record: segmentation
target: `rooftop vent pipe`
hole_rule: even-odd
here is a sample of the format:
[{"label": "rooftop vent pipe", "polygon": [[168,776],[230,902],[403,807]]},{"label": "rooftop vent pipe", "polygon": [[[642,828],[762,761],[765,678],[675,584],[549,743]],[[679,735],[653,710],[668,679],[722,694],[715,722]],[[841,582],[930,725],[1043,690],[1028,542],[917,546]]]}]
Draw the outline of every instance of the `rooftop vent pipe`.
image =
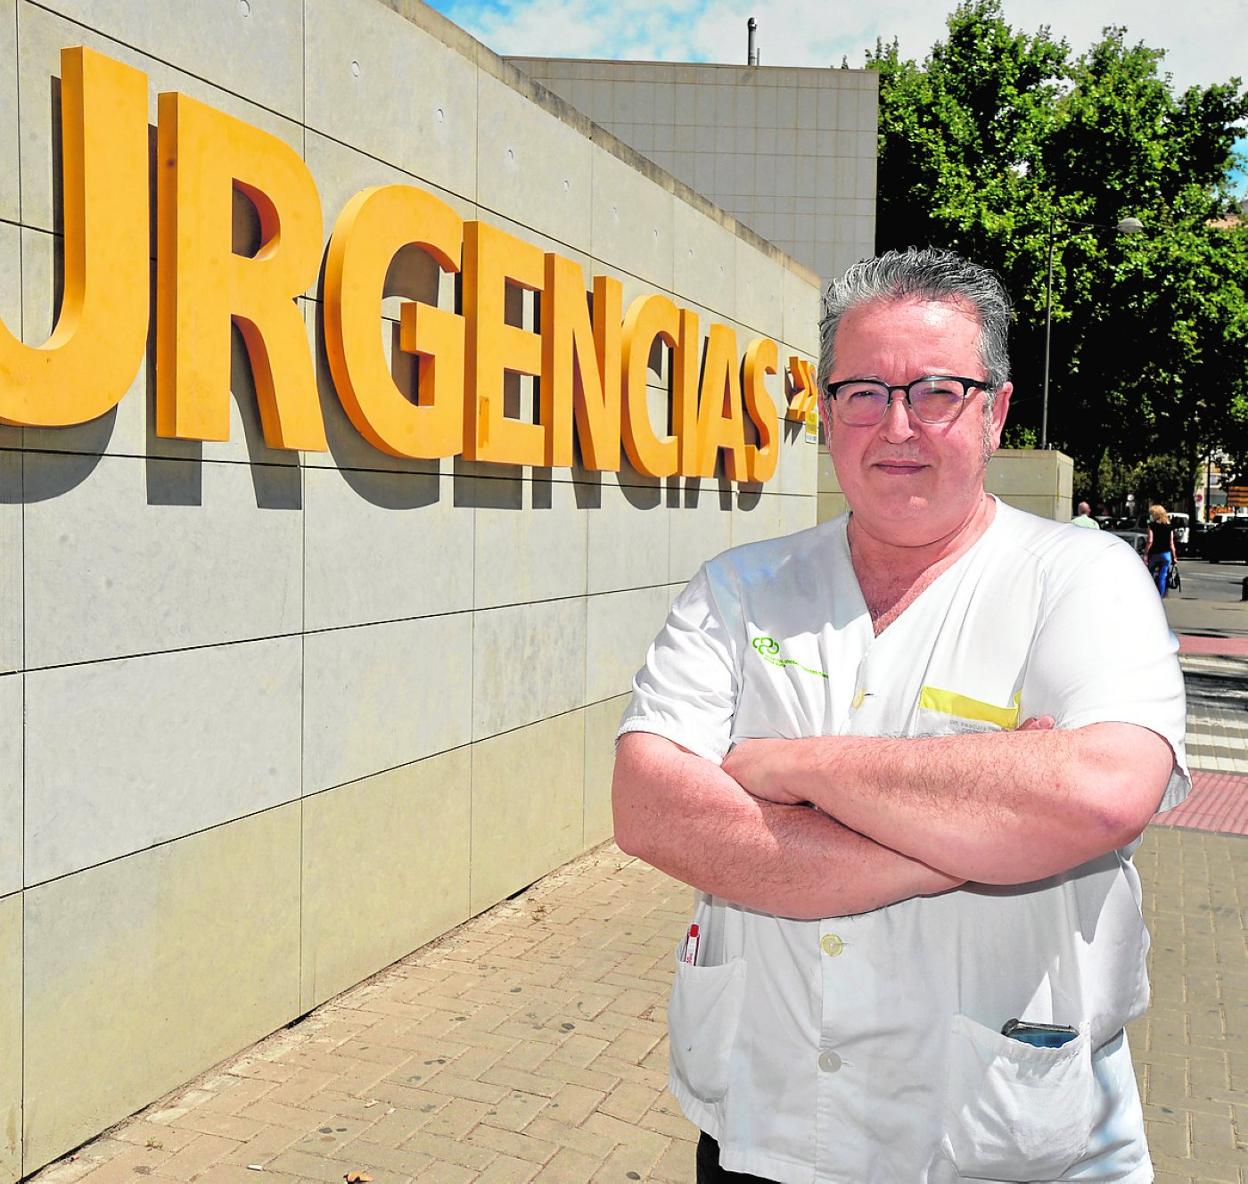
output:
[{"label": "rooftop vent pipe", "polygon": [[747,64],[751,66],[758,66],[760,63],[760,57],[755,40],[757,23],[755,17],[750,17],[747,22],[748,37],[747,44]]}]

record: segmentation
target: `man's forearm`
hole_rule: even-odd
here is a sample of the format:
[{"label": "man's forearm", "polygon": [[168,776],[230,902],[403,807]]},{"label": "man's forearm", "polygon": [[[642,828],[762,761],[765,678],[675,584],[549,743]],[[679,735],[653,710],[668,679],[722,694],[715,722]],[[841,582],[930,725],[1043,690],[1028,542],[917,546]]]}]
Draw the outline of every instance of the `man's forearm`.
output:
[{"label": "man's forearm", "polygon": [[757,910],[795,918],[820,918],[862,912],[917,895],[929,895],[956,887],[961,881],[883,846],[808,806],[782,805],[754,799],[718,767],[657,736],[637,732],[623,737],[618,746],[613,792],[617,843],[625,850],[694,887]]},{"label": "man's forearm", "polygon": [[1099,724],[1069,731],[1035,731],[905,739],[826,737],[787,741],[748,741],[725,762],[725,770],[753,792],[808,800],[853,829],[911,857],[965,879],[997,883],[1021,883],[1059,873],[1126,843],[1144,828],[1168,779],[1173,758],[1167,743],[1149,730],[1122,724]]}]

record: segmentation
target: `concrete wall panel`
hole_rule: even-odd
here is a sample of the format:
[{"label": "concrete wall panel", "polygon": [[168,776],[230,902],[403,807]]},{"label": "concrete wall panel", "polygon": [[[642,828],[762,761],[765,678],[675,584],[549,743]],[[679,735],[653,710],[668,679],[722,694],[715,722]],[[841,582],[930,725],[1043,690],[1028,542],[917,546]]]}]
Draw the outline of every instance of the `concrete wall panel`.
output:
[{"label": "concrete wall panel", "polygon": [[31,889],[25,893],[25,1171],[31,1171],[299,1014],[299,805],[292,804]]},{"label": "concrete wall panel", "polygon": [[670,608],[671,592],[666,585],[591,596],[588,601],[586,636],[586,701],[592,703],[619,695],[628,690],[633,676],[643,661],[647,648],[662,626]]},{"label": "concrete wall panel", "polygon": [[674,259],[673,287],[687,298],[716,311],[720,318],[735,318],[737,289],[735,235],[726,228],[706,218],[704,214],[678,198],[673,204]]},{"label": "concrete wall panel", "polygon": [[300,641],[295,637],[41,670],[26,674],[26,884],[31,885],[295,799],[299,796]]},{"label": "concrete wall panel", "polygon": [[578,597],[475,612],[473,628],[473,740],[478,740],[539,721],[584,705],[586,600]]},{"label": "concrete wall panel", "polygon": [[306,468],[305,473],[306,622],[310,631],[452,612],[472,607],[473,555],[473,508],[457,505],[453,479],[428,475]]},{"label": "concrete wall panel", "polygon": [[591,163],[595,153],[594,145],[583,135],[554,116],[533,108],[533,103],[506,84],[482,71],[478,75],[478,175],[476,200],[483,209],[522,223],[580,251],[590,249]]},{"label": "concrete wall panel", "polygon": [[298,468],[117,457],[102,457],[84,480],[82,456],[30,453],[25,460],[26,661],[32,668],[299,632],[303,618],[301,476]]},{"label": "concrete wall panel", "polygon": [[595,149],[593,160],[591,253],[594,258],[618,266],[651,285],[671,291],[674,277],[674,196],[666,190],[651,184],[625,163],[601,149]]},{"label": "concrete wall panel", "polygon": [[311,634],[305,638],[303,783],[307,794],[409,763],[468,742],[472,696],[472,616],[467,612]]},{"label": "concrete wall panel", "polygon": [[21,1177],[22,1133],[22,897],[13,895],[0,899],[0,1046],[6,1053],[0,1060],[0,1179],[11,1181]]},{"label": "concrete wall panel", "polygon": [[[0,0],[0,160],[15,161],[18,156],[19,129],[18,114],[18,68],[16,0]],[[16,169],[7,168],[0,170],[0,219],[16,222],[20,216],[20,197],[19,178]]]},{"label": "concrete wall panel", "polygon": [[[276,113],[266,105],[239,98],[231,86],[209,84],[193,73],[172,68],[156,57],[136,51],[126,38],[115,39],[96,30],[107,27],[94,20],[86,27],[23,0],[19,7],[21,117],[20,138],[22,220],[25,226],[57,232],[54,201],[60,183],[53,178],[54,163],[60,160],[59,146],[53,153],[53,136],[59,141],[59,120],[53,122],[54,107],[59,110],[60,52],[62,48],[82,44],[143,71],[148,76],[149,124],[155,127],[158,93],[177,90],[283,139],[302,155],[303,131],[301,124]],[[133,19],[155,25],[154,18],[185,24],[182,7],[128,4],[125,0],[112,0],[114,8],[133,10]],[[282,8],[298,8],[293,0],[282,0]],[[83,6],[95,10],[94,0],[82,0]],[[268,52],[259,43],[254,52]]]},{"label": "concrete wall panel", "polygon": [[732,503],[735,499],[735,491],[726,483],[704,481],[686,484],[681,494],[681,509],[670,516],[669,558],[667,583],[683,583],[692,578],[702,563],[731,546]]},{"label": "concrete wall panel", "polygon": [[608,474],[601,487],[601,505],[589,516],[588,591],[596,593],[667,582],[669,527],[674,515],[665,508],[665,498],[659,489],[621,485]]},{"label": "concrete wall panel", "polygon": [[537,879],[584,849],[584,811],[583,714],[579,710],[483,741],[474,747],[472,766],[472,827],[471,912],[477,913]]},{"label": "concrete wall panel", "polygon": [[305,0],[305,109],[308,128],[343,142],[470,201],[476,200],[477,67],[383,5],[366,0]]},{"label": "concrete wall panel", "polygon": [[586,707],[584,715],[585,752],[584,839],[586,847],[605,841],[613,836],[611,785],[615,754],[614,739],[630,695],[621,695]]},{"label": "concrete wall panel", "polygon": [[0,897],[19,891],[22,886],[23,834],[23,674],[0,674]]},{"label": "concrete wall panel", "polygon": [[23,529],[22,483],[24,458],[21,452],[0,452],[0,674],[23,667],[23,593],[22,589]]},{"label": "concrete wall panel", "polygon": [[303,809],[302,1008],[306,1010],[359,981],[469,917],[469,837],[471,757],[465,747],[306,798]]},{"label": "concrete wall panel", "polygon": [[589,508],[595,488],[560,480],[493,479],[481,476],[465,483],[475,508],[475,551],[472,593],[474,607],[481,608],[584,595],[587,584],[587,524],[597,518],[599,510]]},{"label": "concrete wall panel", "polygon": [[759,493],[754,488],[736,491],[732,513],[732,546],[737,546],[782,534],[781,521],[781,495],[764,492]]},{"label": "concrete wall panel", "polygon": [[765,334],[768,326],[777,326],[783,324],[783,276],[786,269],[781,261],[769,257],[748,242],[738,239],[736,245],[736,270],[737,274],[736,319],[754,333]]},{"label": "concrete wall panel", "polygon": [[241,3],[237,0],[200,0],[190,5],[136,5],[130,0],[46,0],[44,6],[89,28],[107,31],[108,36],[195,76],[213,79],[218,85],[296,121],[303,118],[302,0],[267,0],[263,3]]}]

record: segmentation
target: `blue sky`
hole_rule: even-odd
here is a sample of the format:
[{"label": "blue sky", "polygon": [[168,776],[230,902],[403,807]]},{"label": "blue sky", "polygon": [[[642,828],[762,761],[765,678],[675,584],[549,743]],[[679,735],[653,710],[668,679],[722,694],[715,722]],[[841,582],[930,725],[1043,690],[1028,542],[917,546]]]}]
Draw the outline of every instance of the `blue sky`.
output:
[{"label": "blue sky", "polygon": [[[764,65],[835,66],[847,55],[850,66],[860,66],[877,37],[898,38],[904,55],[920,59],[944,31],[944,16],[952,5],[926,0],[689,0],[430,0],[431,4],[499,54],[722,62],[745,61],[747,17],[758,20],[758,43]],[[1248,2],[1244,0],[1200,0],[1194,5],[1165,0],[1004,0],[1005,16],[1015,28],[1033,32],[1044,23],[1079,51],[1093,43],[1105,25],[1125,25],[1129,39],[1167,50],[1166,66],[1178,87],[1248,76]],[[1236,188],[1248,189],[1248,176],[1241,165]],[[1239,143],[1248,153],[1248,134]]]}]

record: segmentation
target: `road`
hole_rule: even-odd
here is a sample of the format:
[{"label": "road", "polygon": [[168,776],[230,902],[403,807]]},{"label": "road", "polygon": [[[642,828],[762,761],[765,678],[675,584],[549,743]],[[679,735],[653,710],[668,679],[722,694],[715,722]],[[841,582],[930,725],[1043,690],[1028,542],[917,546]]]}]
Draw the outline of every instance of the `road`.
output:
[{"label": "road", "polygon": [[1241,599],[1242,582],[1248,574],[1248,565],[1240,562],[1213,564],[1203,560],[1181,558],[1182,590],[1168,594],[1165,604],[1170,626],[1175,632],[1205,636],[1248,637],[1248,603]]}]

